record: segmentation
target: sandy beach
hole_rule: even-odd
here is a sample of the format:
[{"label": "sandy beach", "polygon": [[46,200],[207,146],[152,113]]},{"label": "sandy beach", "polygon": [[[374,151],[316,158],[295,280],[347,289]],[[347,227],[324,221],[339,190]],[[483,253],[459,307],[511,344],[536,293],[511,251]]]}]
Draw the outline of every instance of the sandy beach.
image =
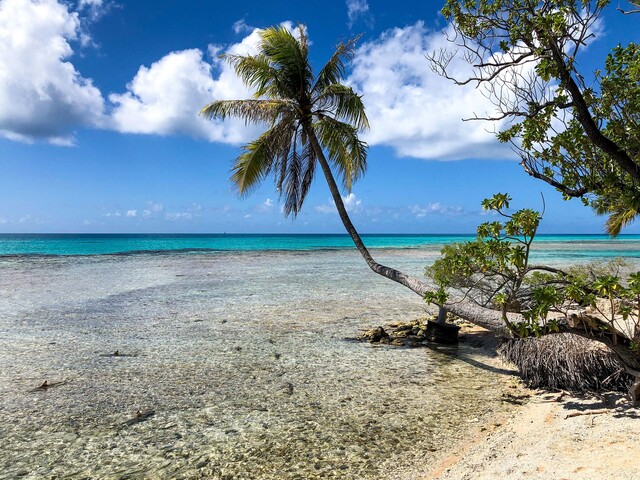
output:
[{"label": "sandy beach", "polygon": [[640,479],[640,432],[638,425],[640,409],[631,407],[625,395],[614,393],[581,396],[525,388],[514,378],[510,387],[513,391],[512,398],[522,402],[522,406],[494,417],[490,422],[478,426],[463,444],[459,445],[453,454],[446,456],[423,478],[431,480],[492,480],[496,479],[577,480]]}]

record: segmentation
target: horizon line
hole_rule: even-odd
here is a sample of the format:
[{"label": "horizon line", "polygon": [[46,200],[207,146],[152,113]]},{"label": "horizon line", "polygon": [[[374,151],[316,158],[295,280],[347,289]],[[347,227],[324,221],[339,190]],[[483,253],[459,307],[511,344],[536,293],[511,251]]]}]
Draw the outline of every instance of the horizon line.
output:
[{"label": "horizon line", "polygon": [[[91,235],[95,236],[99,235],[104,236],[127,235],[162,236],[170,235],[193,236],[205,236],[214,235],[218,236],[229,235],[247,235],[258,236],[262,235],[281,236],[342,236],[349,237],[349,233],[332,233],[328,232],[318,233],[303,233],[299,232],[295,233],[271,232],[1,232],[0,236],[5,235],[36,235],[40,236],[53,235]],[[362,236],[476,236],[475,232],[419,233],[410,233],[406,232],[386,233],[381,232],[373,233],[358,233]],[[561,236],[592,236],[596,235],[601,236],[608,236],[612,238],[623,236],[638,236],[640,233],[621,233],[615,237],[612,237],[605,232],[573,233],[548,233],[537,233],[536,237],[548,235]]]}]

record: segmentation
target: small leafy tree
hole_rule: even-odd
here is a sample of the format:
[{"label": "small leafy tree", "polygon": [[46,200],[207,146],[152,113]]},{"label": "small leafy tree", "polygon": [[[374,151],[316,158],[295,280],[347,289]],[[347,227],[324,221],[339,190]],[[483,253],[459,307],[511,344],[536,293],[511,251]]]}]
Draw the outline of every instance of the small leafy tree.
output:
[{"label": "small leafy tree", "polygon": [[[478,227],[476,240],[448,245],[442,249],[442,257],[426,270],[427,275],[437,284],[439,290],[424,295],[428,303],[443,304],[453,290],[484,307],[500,309],[503,320],[512,335],[518,337],[537,336],[561,331],[561,322],[588,308],[592,314],[588,327],[594,335],[609,333],[613,343],[619,343],[618,335],[626,336],[630,341],[638,342],[640,327],[640,272],[630,275],[624,283],[619,276],[620,262],[613,262],[609,267],[593,266],[563,270],[549,266],[532,264],[530,260],[531,250],[542,215],[530,208],[508,213],[511,197],[506,194],[497,194],[483,201],[483,208],[501,216],[505,221],[485,222]],[[621,321],[631,321],[633,328],[623,332],[620,328]],[[516,321],[509,320],[508,312],[520,313],[521,317]]]},{"label": "small leafy tree", "polygon": [[498,194],[483,201],[483,208],[502,217],[501,221],[486,222],[478,226],[476,240],[447,245],[441,250],[442,256],[426,269],[426,273],[437,286],[437,290],[425,293],[425,302],[448,306],[457,301],[472,302],[483,308],[499,311],[503,322],[510,336],[518,338],[535,337],[563,332],[568,332],[605,343],[617,354],[628,373],[637,378],[630,391],[633,402],[640,393],[640,272],[631,274],[623,281],[620,275],[621,262],[615,261],[606,267],[598,264],[582,267],[575,267],[565,270],[531,263],[531,250],[542,215],[532,209],[522,209],[512,213],[508,213],[510,198],[508,194]]}]

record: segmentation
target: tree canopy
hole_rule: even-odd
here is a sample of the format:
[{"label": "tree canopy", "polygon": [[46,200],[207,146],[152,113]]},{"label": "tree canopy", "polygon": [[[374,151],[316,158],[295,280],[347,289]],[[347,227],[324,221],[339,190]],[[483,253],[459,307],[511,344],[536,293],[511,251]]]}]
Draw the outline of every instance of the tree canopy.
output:
[{"label": "tree canopy", "polygon": [[355,39],[339,45],[325,66],[315,76],[308,58],[308,41],[305,27],[299,25],[296,34],[283,27],[272,27],[261,31],[257,55],[223,55],[246,85],[255,90],[254,99],[217,100],[204,107],[200,113],[208,119],[238,117],[246,122],[268,125],[267,130],[256,139],[244,146],[242,154],[237,157],[232,167],[231,178],[241,196],[250,193],[267,175],[273,175],[278,193],[284,200],[284,214],[297,216],[303,204],[315,175],[317,162],[328,162],[341,180],[345,189],[350,191],[353,184],[366,170],[367,145],[358,138],[358,130],[369,127],[361,97],[339,80],[344,76],[345,62],[352,57]]},{"label": "tree canopy", "polygon": [[[617,45],[608,55],[601,71],[587,72],[580,66],[580,56],[598,30],[603,11],[610,3],[606,0],[448,0],[442,12],[452,24],[454,36],[450,39],[458,48],[434,53],[430,58],[433,70],[460,84],[477,83],[494,104],[497,111],[474,118],[503,122],[504,127],[497,134],[499,141],[510,143],[519,154],[523,168],[528,174],[553,186],[567,198],[579,198],[599,214],[609,215],[606,226],[608,232],[615,236],[640,213],[640,44]],[[473,66],[473,74],[466,78],[455,78],[448,74],[451,60],[459,54]]]}]

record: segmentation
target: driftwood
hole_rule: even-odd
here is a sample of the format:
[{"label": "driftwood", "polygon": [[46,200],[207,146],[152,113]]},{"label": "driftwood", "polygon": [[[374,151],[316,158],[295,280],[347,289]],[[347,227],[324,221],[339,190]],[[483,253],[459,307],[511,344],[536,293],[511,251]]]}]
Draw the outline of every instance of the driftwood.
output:
[{"label": "driftwood", "polygon": [[583,411],[573,412],[566,415],[565,418],[566,419],[579,416],[605,414],[611,412],[611,410],[609,409],[602,409],[598,410],[588,411]]},{"label": "driftwood", "polygon": [[49,390],[51,388],[59,386],[64,385],[68,382],[64,381],[54,382],[48,382],[46,379],[41,385],[31,390],[32,392],[45,391]]}]

